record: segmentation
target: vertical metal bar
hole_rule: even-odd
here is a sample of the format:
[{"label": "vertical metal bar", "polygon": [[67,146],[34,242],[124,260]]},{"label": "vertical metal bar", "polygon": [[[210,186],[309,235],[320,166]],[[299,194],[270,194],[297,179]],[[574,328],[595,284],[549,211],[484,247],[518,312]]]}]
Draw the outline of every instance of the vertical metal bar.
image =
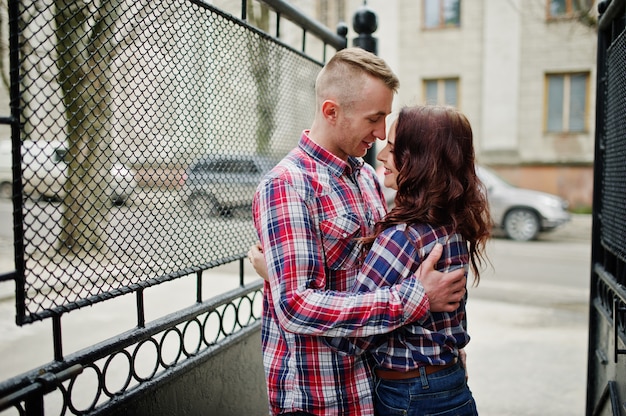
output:
[{"label": "vertical metal bar", "polygon": [[247,0],[242,0],[241,13],[241,19],[244,21],[248,20],[247,19]]},{"label": "vertical metal bar", "polygon": [[302,40],[302,52],[305,53],[306,53],[306,29],[303,29]]},{"label": "vertical metal bar", "polygon": [[[602,263],[604,256],[600,233],[602,220],[599,214],[602,210],[602,183],[604,163],[603,141],[604,131],[604,116],[605,112],[604,101],[606,86],[607,64],[607,49],[611,43],[607,30],[602,28],[602,20],[603,10],[599,7],[600,16],[597,43],[596,72],[596,97],[595,132],[593,178],[593,195],[592,203],[593,207],[592,218],[591,253],[590,286],[589,305],[593,305],[595,300],[599,296],[597,284],[599,278],[594,269],[596,263]],[[586,415],[592,415],[600,397],[600,384],[603,379],[603,365],[598,365],[598,361],[588,358],[587,368]],[[596,351],[604,349],[597,335],[599,326],[604,324],[602,318],[594,307],[590,307],[588,317],[588,342],[587,351],[588,357],[594,357]]]},{"label": "vertical metal bar", "polygon": [[619,326],[618,313],[618,309],[617,305],[619,300],[616,296],[613,300],[613,305],[612,310],[613,318],[612,322],[613,326],[613,331],[614,344],[613,353],[614,363],[618,363],[618,352],[619,348],[618,345],[619,339],[618,330]]},{"label": "vertical metal bar", "polygon": [[142,288],[138,290],[137,290],[136,294],[137,312],[137,323],[138,327],[145,327],[145,314],[144,299],[143,295],[144,289]]},{"label": "vertical metal bar", "polygon": [[25,414],[28,416],[43,416],[45,413],[44,406],[43,393],[38,394],[34,394],[28,397],[25,401]]},{"label": "vertical metal bar", "polygon": [[614,350],[614,363],[618,363],[619,354],[620,355],[626,354],[626,349],[619,349],[619,344],[620,340],[619,336],[620,330],[623,330],[623,328],[620,324],[622,320],[622,315],[626,312],[626,308],[619,306],[620,300],[617,296],[613,300],[613,334],[614,340],[613,344]]},{"label": "vertical metal bar", "polygon": [[276,12],[276,36],[275,34],[276,39],[280,39],[280,24],[281,16],[280,12]]},{"label": "vertical metal bar", "polygon": [[244,285],[244,260],[243,258],[239,260],[239,270],[240,286],[243,287]]},{"label": "vertical metal bar", "polygon": [[202,271],[198,271],[196,274],[196,286],[197,284],[196,293],[196,300],[197,304],[202,302]]},{"label": "vertical metal bar", "polygon": [[54,360],[59,361],[63,361],[62,340],[61,319],[61,315],[55,315],[52,317],[53,331],[53,342],[54,356]]},{"label": "vertical metal bar", "polygon": [[13,182],[13,221],[14,243],[14,259],[17,272],[15,277],[16,297],[16,318],[18,324],[22,324],[26,313],[25,302],[25,280],[24,273],[25,267],[23,221],[23,211],[21,171],[21,151],[20,128],[19,122],[21,117],[20,102],[19,73],[19,0],[9,0],[9,34],[10,88],[11,128],[11,139],[13,156],[12,160]]},{"label": "vertical metal bar", "polygon": [[259,0],[271,7],[276,13],[281,13],[296,25],[312,33],[321,40],[331,45],[337,49],[342,49],[346,47],[346,40],[330,31],[327,27],[305,15],[291,4],[292,2],[281,0]]}]

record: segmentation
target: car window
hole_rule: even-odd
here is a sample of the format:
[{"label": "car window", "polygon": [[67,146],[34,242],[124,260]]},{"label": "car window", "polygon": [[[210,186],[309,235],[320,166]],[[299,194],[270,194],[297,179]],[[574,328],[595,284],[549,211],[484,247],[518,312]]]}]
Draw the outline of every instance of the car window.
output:
[{"label": "car window", "polygon": [[510,184],[493,172],[483,167],[477,169],[477,174],[479,178],[487,188],[491,188],[495,186],[511,186]]},{"label": "car window", "polygon": [[190,170],[195,173],[208,173],[231,174],[257,174],[261,172],[254,160],[214,160],[212,161],[204,161],[198,163]]},{"label": "car window", "polygon": [[209,170],[209,164],[206,162],[199,162],[197,163],[191,167],[190,171],[194,173],[200,173],[205,172]]},{"label": "car window", "polygon": [[247,173],[249,174],[260,173],[258,168],[255,162],[251,160],[245,160],[243,161],[237,161],[233,164],[233,168],[236,173]]}]

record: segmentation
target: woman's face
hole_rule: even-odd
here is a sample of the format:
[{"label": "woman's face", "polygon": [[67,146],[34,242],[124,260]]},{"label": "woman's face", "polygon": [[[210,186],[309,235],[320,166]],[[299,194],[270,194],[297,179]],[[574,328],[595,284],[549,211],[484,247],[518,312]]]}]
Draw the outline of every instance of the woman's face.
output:
[{"label": "woman's face", "polygon": [[395,141],[395,136],[397,123],[396,119],[390,127],[387,136],[387,145],[378,153],[377,159],[384,165],[384,186],[392,189],[397,190],[397,177],[398,171],[396,168],[394,160],[393,152]]}]

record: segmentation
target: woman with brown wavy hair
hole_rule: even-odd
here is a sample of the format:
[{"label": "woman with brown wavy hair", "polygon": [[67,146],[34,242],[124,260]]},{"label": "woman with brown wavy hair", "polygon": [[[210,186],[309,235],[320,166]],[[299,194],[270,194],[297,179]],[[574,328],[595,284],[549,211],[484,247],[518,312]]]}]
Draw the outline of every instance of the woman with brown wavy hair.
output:
[{"label": "woman with brown wavy hair", "polygon": [[[394,208],[376,224],[374,234],[362,240],[368,252],[353,291],[363,292],[398,283],[411,276],[436,244],[443,244],[444,250],[437,267],[441,272],[462,268],[473,273],[474,283],[478,285],[480,270],[486,260],[485,245],[490,235],[491,226],[486,198],[476,174],[472,132],[470,124],[464,115],[452,107],[427,105],[403,108],[390,128],[386,145],[377,158],[385,167],[384,185],[397,190]],[[441,415],[477,415],[475,402],[468,386],[461,351],[469,341],[464,301],[459,308],[451,313],[430,313],[426,319],[405,325],[389,334],[363,338],[328,338],[328,344],[347,354],[369,353],[375,369],[376,414]]]}]

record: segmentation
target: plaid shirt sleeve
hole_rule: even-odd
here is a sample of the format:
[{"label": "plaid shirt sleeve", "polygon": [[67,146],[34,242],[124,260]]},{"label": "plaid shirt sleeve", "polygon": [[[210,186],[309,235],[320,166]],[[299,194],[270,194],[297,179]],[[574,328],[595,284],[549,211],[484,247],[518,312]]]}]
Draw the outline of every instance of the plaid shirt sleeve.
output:
[{"label": "plaid shirt sleeve", "polygon": [[310,202],[285,180],[274,178],[261,184],[256,194],[253,208],[255,221],[268,266],[270,297],[276,319],[285,331],[303,335],[338,336],[353,336],[360,337],[386,333],[420,317],[428,315],[429,305],[423,289],[416,279],[409,279],[401,285],[384,287],[361,293],[326,290],[327,269],[324,262],[322,235]]},{"label": "plaid shirt sleeve", "polygon": [[[352,289],[353,292],[370,292],[375,291],[382,287],[389,287],[397,284],[409,286],[415,285],[415,289],[408,292],[416,298],[407,304],[416,304],[427,300],[425,292],[418,279],[410,277],[414,274],[421,263],[420,257],[417,249],[405,231],[404,224],[384,230],[377,238],[368,253],[363,266]],[[328,340],[328,344],[338,350],[351,355],[359,355],[386,341],[387,336],[371,336],[369,337],[333,338]],[[428,315],[418,314],[414,315],[412,320],[421,321],[425,320]]]},{"label": "plaid shirt sleeve", "polygon": [[[432,313],[425,319],[421,319],[387,335],[382,335],[360,338],[356,337],[328,339],[327,343],[336,350],[351,355],[359,355],[367,352],[371,353],[378,365],[400,371],[407,371],[425,363],[438,364],[447,363],[469,342],[464,301],[456,312],[450,313]],[[444,253],[437,265],[438,270],[448,272],[460,267],[466,269],[469,259],[465,240],[449,228],[424,225],[412,228],[402,224],[386,230],[375,241],[354,287],[353,291],[370,291],[382,286],[394,285],[401,281],[416,280],[411,277],[436,243],[444,244]]]}]

